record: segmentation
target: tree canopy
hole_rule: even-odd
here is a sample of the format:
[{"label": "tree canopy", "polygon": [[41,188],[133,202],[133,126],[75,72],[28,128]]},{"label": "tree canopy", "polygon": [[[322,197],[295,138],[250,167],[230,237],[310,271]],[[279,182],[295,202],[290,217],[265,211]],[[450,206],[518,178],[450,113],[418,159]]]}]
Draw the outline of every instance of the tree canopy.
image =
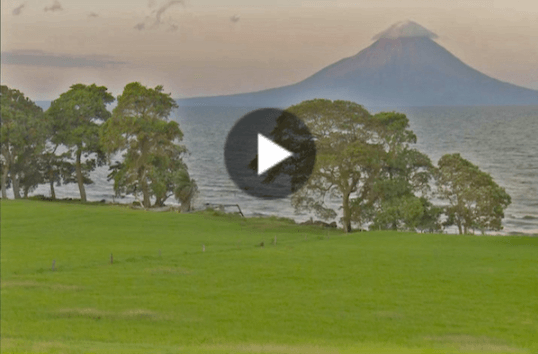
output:
[{"label": "tree canopy", "polygon": [[[415,230],[437,232],[443,227],[456,226],[460,234],[472,231],[501,230],[504,211],[511,203],[511,197],[488,174],[456,153],[442,156],[435,168],[427,155],[413,148],[417,140],[404,113],[390,112],[371,113],[357,103],[339,100],[314,99],[289,107],[278,117],[276,126],[271,133],[273,140],[293,151],[300,151],[268,171],[264,182],[273,182],[281,175],[287,175],[292,181],[292,204],[298,210],[308,210],[325,219],[335,218],[340,212],[343,229],[349,233],[353,223],[373,229]],[[7,198],[6,189],[12,186],[15,198],[27,197],[40,183],[50,184],[51,197],[55,198],[54,184],[78,183],[82,202],[86,201],[85,184],[91,183],[90,174],[98,165],[108,163],[116,195],[133,194],[137,200],[141,194],[143,207],[150,208],[152,198],[155,206],[162,206],[171,196],[179,201],[183,210],[189,210],[198,189],[183,159],[188,150],[181,143],[183,135],[178,123],[168,119],[177,105],[170,95],[163,92],[163,87],[148,88],[136,81],[125,86],[112,113],[106,107],[115,99],[104,86],[76,84],[54,101],[46,112],[16,89],[1,85],[1,176],[2,198]],[[447,202],[444,206],[433,206],[434,196]],[[119,154],[123,157],[111,165],[111,159]],[[250,164],[254,170],[257,165],[255,159]]]},{"label": "tree canopy", "polygon": [[[416,137],[409,128],[409,121],[404,114],[392,112],[383,112],[372,116],[362,105],[346,101],[318,99],[303,102],[285,110],[302,120],[314,138],[316,151],[316,161],[313,171],[305,185],[293,195],[292,202],[296,209],[314,211],[319,217],[327,219],[336,217],[337,211],[328,203],[332,199],[341,200],[342,222],[345,231],[350,231],[352,222],[363,224],[370,222],[377,228],[433,228],[431,217],[435,219],[439,214],[427,216],[433,206],[426,200],[433,167],[428,157],[409,146],[416,142]],[[290,131],[294,131],[296,136],[300,135],[299,128],[288,126],[292,120],[285,119],[286,113],[277,121],[277,125],[272,134],[276,143],[283,142],[290,137]],[[272,181],[278,173],[286,173],[286,162],[269,172],[267,179]],[[300,144],[304,140],[298,139]]]},{"label": "tree canopy", "polygon": [[459,153],[443,155],[438,163],[437,183],[439,196],[450,204],[446,208],[447,219],[445,226],[456,225],[460,234],[467,233],[471,230],[501,230],[504,211],[511,203],[511,198],[504,189],[497,184],[488,173],[481,171],[478,167],[462,157]]},{"label": "tree canopy", "polygon": [[6,189],[10,181],[13,188],[14,198],[20,198],[20,186],[23,181],[27,186],[26,192],[37,184],[35,177],[36,171],[36,159],[44,148],[46,139],[47,123],[43,118],[43,110],[18,90],[2,85],[0,93],[1,106],[1,138],[2,176],[1,180],[2,198],[7,198]]},{"label": "tree canopy", "polygon": [[169,94],[162,93],[164,87],[147,88],[136,81],[125,86],[123,93],[118,98],[118,105],[113,111],[112,117],[103,126],[101,141],[109,154],[123,152],[124,162],[114,164],[109,178],[114,179],[116,193],[132,193],[136,196],[142,192],[142,205],[147,208],[151,206],[150,198],[154,196],[156,200],[156,205],[162,205],[167,198],[173,195],[186,202],[186,196],[194,195],[195,183],[189,177],[186,165],[182,162],[182,157],[186,152],[186,148],[178,143],[184,138],[177,122],[167,120],[173,110],[177,105]]},{"label": "tree canopy", "polygon": [[[333,218],[338,214],[327,203],[328,198],[338,198],[342,201],[343,215],[342,222],[346,231],[350,231],[352,213],[350,199],[353,193],[360,195],[369,192],[369,187],[379,172],[379,159],[383,153],[381,144],[371,143],[373,131],[369,129],[371,121],[371,115],[360,105],[350,102],[315,99],[290,107],[286,111],[290,112],[303,121],[314,138],[317,152],[315,165],[312,174],[304,186],[292,196],[292,202],[296,209],[312,210],[319,216],[326,219]],[[285,130],[286,119],[278,123],[273,133],[274,139],[277,143],[281,140],[286,138]]]},{"label": "tree canopy", "polygon": [[[61,161],[65,162],[74,157],[74,179],[66,177],[66,182],[76,180],[82,201],[87,201],[84,185],[93,183],[88,174],[104,161],[104,154],[101,148],[99,137],[100,125],[110,117],[111,113],[107,110],[106,105],[113,102],[114,98],[104,86],[75,84],[66,92],[61,94],[59,98],[53,101],[46,113],[51,125],[50,143],[52,144],[52,151],[55,151],[58,145],[64,145],[68,150],[68,154],[63,155]],[[51,164],[58,161],[57,157],[50,160]],[[70,170],[64,168],[64,173]]]},{"label": "tree canopy", "polygon": [[437,222],[440,212],[428,200],[431,189],[430,184],[435,169],[428,156],[411,147],[417,140],[416,136],[409,128],[409,120],[404,114],[392,112],[382,112],[373,116],[373,128],[376,132],[376,141],[383,146],[384,153],[380,162],[381,166],[380,173],[373,184],[370,198],[354,200],[354,206],[357,213],[363,213],[361,221],[365,219],[372,222],[370,228],[377,229],[438,230],[439,226]]}]

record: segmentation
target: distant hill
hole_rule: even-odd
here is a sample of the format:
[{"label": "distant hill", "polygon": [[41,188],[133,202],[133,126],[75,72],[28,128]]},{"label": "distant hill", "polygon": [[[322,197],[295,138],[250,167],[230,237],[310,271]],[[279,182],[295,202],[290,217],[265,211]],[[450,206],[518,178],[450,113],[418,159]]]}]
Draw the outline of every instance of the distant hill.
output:
[{"label": "distant hill", "polygon": [[323,69],[299,83],[288,86],[250,93],[210,97],[181,99],[177,102],[183,106],[233,106],[256,107],[285,107],[311,98],[345,99],[369,106],[438,106],[497,105],[538,105],[538,91],[521,87],[492,78],[470,67],[434,41],[437,36],[423,27],[413,22],[407,21],[395,25],[374,37],[375,43],[353,56],[343,59]]}]

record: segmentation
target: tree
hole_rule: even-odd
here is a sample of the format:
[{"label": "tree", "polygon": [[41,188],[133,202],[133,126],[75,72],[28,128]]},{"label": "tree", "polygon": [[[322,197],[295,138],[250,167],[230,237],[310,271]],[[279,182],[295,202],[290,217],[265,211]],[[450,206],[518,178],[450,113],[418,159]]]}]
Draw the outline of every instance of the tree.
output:
[{"label": "tree", "polygon": [[[52,146],[48,145],[42,154],[40,160],[40,167],[43,183],[49,184],[51,198],[56,200],[56,195],[54,186],[61,186],[62,184],[77,183],[75,167],[70,161],[71,157],[71,153],[68,151],[58,155],[56,152],[58,145]],[[85,179],[85,183],[90,182]]]},{"label": "tree", "polygon": [[6,188],[11,180],[15,199],[21,198],[20,191],[21,181],[25,182],[24,192],[26,197],[31,188],[36,184],[36,160],[44,148],[47,125],[43,117],[43,110],[29,99],[25,97],[23,93],[15,89],[2,85],[0,91],[1,99],[1,144],[2,174],[1,178],[2,198],[7,198]]},{"label": "tree", "polygon": [[[89,176],[90,172],[94,170],[96,166],[104,163],[105,157],[100,145],[99,135],[100,125],[110,117],[110,112],[106,109],[106,105],[113,102],[114,98],[104,86],[75,84],[66,92],[61,94],[59,98],[52,102],[46,113],[51,123],[51,136],[50,141],[54,152],[58,145],[64,145],[68,150],[69,154],[64,154],[63,158],[74,156],[74,176],[79,188],[80,195],[83,202],[87,201],[84,185],[93,183]],[[66,182],[74,179],[66,178]]]},{"label": "tree", "polygon": [[441,212],[428,201],[430,190],[430,182],[433,178],[434,168],[428,156],[410,147],[417,142],[416,135],[409,129],[409,120],[404,114],[392,112],[382,112],[374,115],[373,120],[378,143],[382,144],[386,153],[381,162],[381,170],[373,185],[372,192],[369,200],[355,200],[355,203],[359,203],[372,223],[371,228],[376,229],[410,230],[414,231],[418,229],[429,230],[438,230],[440,226],[438,220]]},{"label": "tree", "polygon": [[437,232],[442,228],[439,221],[442,212],[442,208],[434,206],[426,197],[420,197],[410,194],[383,201],[373,215],[372,220],[371,229],[384,229]]},{"label": "tree", "polygon": [[[312,173],[302,188],[292,195],[292,203],[297,210],[312,210],[321,218],[328,219],[336,217],[337,213],[327,203],[327,198],[338,198],[341,202],[343,212],[342,223],[346,232],[351,231],[352,213],[352,196],[359,198],[365,198],[371,192],[371,187],[381,168],[380,162],[384,153],[382,145],[371,141],[375,134],[372,124],[372,116],[362,106],[352,102],[317,99],[302,102],[285,110],[304,122],[314,139],[316,152],[315,163]],[[291,120],[278,118],[277,125],[271,134],[277,144],[288,138],[288,130],[300,130],[296,127],[287,127]],[[274,175],[286,172],[286,164],[282,163],[279,167],[272,169],[266,179],[276,178]],[[303,178],[299,173],[298,178]],[[296,139],[301,143],[302,139]]]},{"label": "tree", "polygon": [[198,190],[196,182],[189,175],[187,167],[181,159],[182,151],[180,150],[176,152],[155,158],[149,174],[149,179],[151,182],[151,190],[156,199],[155,205],[162,206],[169,197],[174,196],[181,204],[182,211],[189,211],[191,208],[191,204]]},{"label": "tree", "polygon": [[448,202],[445,212],[447,216],[445,226],[456,225],[460,234],[466,234],[471,230],[501,230],[504,211],[511,202],[511,197],[506,193],[505,189],[496,184],[490,175],[482,171],[476,166],[462,157],[459,153],[443,155],[438,163],[437,183],[439,196]]},{"label": "tree", "polygon": [[[286,114],[292,114],[299,118],[308,128],[315,140],[316,160],[312,174],[306,177],[299,173],[298,181],[308,180],[303,187],[292,196],[292,202],[297,210],[311,210],[324,219],[334,218],[337,214],[327,202],[328,198],[338,199],[341,203],[342,215],[342,223],[346,232],[350,231],[352,221],[361,225],[370,222],[376,228],[410,229],[423,228],[433,228],[431,217],[438,214],[433,213],[432,206],[425,197],[429,190],[429,182],[432,177],[433,167],[429,158],[416,150],[410,148],[410,144],[416,143],[416,137],[409,127],[409,121],[404,114],[392,112],[384,112],[372,115],[360,105],[352,102],[318,99],[303,102],[287,109],[277,121],[277,125],[271,134],[276,143],[284,143],[292,135],[301,137],[301,128],[289,125],[295,120],[286,119]],[[291,170],[288,165],[297,161],[284,162],[269,172],[266,181],[274,180],[275,176]],[[307,140],[299,138],[297,144],[303,144]]]},{"label": "tree", "polygon": [[175,197],[181,204],[181,211],[190,211],[192,208],[192,204],[195,198],[198,194],[198,188],[196,183],[194,179],[192,179],[188,173],[187,169],[181,169],[183,170],[178,170],[176,174],[174,174],[173,185],[173,192]]},{"label": "tree", "polygon": [[153,195],[156,199],[156,205],[162,205],[167,198],[173,195],[177,198],[182,197],[187,189],[195,187],[195,182],[188,179],[188,184],[185,179],[188,175],[186,166],[181,159],[186,150],[179,142],[184,138],[177,122],[167,120],[171,112],[177,105],[169,94],[162,93],[163,87],[148,88],[137,82],[126,85],[122,94],[118,98],[118,105],[114,110],[111,118],[102,127],[102,142],[109,155],[118,152],[123,152],[123,162],[118,162],[111,167],[112,171],[108,178],[114,179],[116,194],[132,193],[137,197],[138,193],[142,193],[144,207],[148,209],[151,205],[150,199]]},{"label": "tree", "polygon": [[29,162],[24,168],[20,170],[23,173],[20,173],[20,189],[22,189],[23,194],[23,198],[28,198],[29,193],[35,190],[39,184],[43,182],[43,176],[41,166],[41,154],[38,155],[30,156],[25,160]]}]

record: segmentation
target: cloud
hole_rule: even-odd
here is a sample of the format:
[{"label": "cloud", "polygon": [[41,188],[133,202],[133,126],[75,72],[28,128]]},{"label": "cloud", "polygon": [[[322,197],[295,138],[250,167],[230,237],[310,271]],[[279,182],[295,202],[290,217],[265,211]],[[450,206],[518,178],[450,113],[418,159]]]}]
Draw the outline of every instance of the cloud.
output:
[{"label": "cloud", "polygon": [[44,10],[45,12],[50,11],[54,12],[57,11],[62,11],[63,9],[59,1],[55,0],[53,4],[49,7],[45,7]]},{"label": "cloud", "polygon": [[[167,10],[171,7],[175,5],[185,5],[185,0],[169,0],[163,4],[155,10],[151,11],[151,16],[146,16],[146,22],[141,22],[135,25],[134,29],[141,31],[146,29],[157,28],[161,25],[165,23],[163,16]],[[178,29],[178,26],[168,21],[167,23],[169,26],[167,31],[174,31]],[[152,8],[156,6],[155,0],[148,0],[148,7]],[[149,26],[147,25],[149,21]]]},{"label": "cloud", "polygon": [[171,7],[175,5],[180,5],[178,4],[184,5],[184,1],[182,0],[170,0],[156,10],[154,26],[159,26],[162,22],[162,15]]},{"label": "cloud", "polygon": [[99,55],[88,55],[84,56],[52,53],[38,50],[20,50],[18,51],[2,52],[1,57],[1,64],[4,65],[8,64],[41,67],[54,67],[67,68],[84,67],[101,68],[113,65],[122,65],[127,63],[125,62],[113,60],[112,57]]},{"label": "cloud", "polygon": [[13,8],[12,14],[16,16],[20,15],[22,11],[22,10],[25,6],[24,2],[23,4],[20,5],[14,9]]},{"label": "cloud", "polygon": [[98,17],[100,16],[96,13],[94,12],[90,12],[92,13],[88,14],[88,17],[95,17],[93,18]]},{"label": "cloud", "polygon": [[380,33],[373,37],[373,40],[377,40],[383,38],[392,39],[410,37],[424,37],[434,39],[438,37],[436,34],[416,23],[408,20],[409,21],[398,22],[393,25],[386,30]]},{"label": "cloud", "polygon": [[240,17],[239,16],[235,14],[236,15],[234,15],[230,18],[231,22],[236,23],[240,20]]}]

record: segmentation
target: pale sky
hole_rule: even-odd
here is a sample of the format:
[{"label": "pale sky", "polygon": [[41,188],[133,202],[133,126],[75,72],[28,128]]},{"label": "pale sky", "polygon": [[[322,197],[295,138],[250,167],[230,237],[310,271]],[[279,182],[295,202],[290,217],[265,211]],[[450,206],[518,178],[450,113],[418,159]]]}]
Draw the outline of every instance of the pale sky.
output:
[{"label": "pale sky", "polygon": [[128,82],[137,81],[150,86],[161,84],[174,98],[247,92],[295,83],[340,59],[353,55],[373,43],[372,37],[399,21],[410,20],[417,22],[439,36],[436,41],[472,67],[498,79],[538,90],[538,0],[351,0],[129,0],[1,0],[1,50],[2,54],[1,83],[22,91],[33,100],[54,99],[76,82],[106,85],[117,96]]}]

